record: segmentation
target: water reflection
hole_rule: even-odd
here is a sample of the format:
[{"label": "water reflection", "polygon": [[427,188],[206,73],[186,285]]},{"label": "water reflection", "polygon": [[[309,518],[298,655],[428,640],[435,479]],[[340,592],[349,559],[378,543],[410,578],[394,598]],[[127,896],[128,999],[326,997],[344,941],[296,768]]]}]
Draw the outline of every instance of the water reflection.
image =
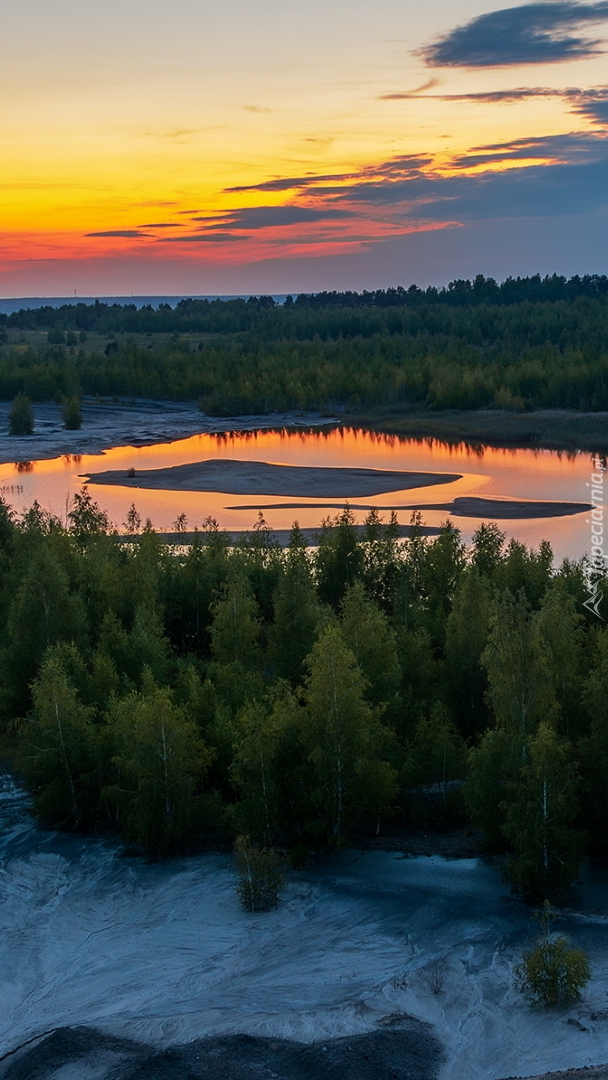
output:
[{"label": "water reflection", "polygon": [[[134,480],[142,470],[163,468],[211,459],[231,459],[293,466],[366,468],[416,472],[459,472],[463,478],[449,485],[449,501],[458,498],[504,499],[587,503],[591,454],[533,449],[499,448],[477,444],[455,443],[429,437],[414,438],[344,427],[329,426],[323,429],[271,430],[202,434],[170,443],[112,448],[102,455],[69,456],[35,463],[18,461],[13,467],[23,488],[6,495],[18,513],[37,499],[41,505],[63,519],[66,503],[81,486],[83,476],[108,470],[122,470]],[[255,518],[251,495],[234,496],[215,492],[137,489],[132,482],[128,487],[94,487],[94,497],[120,528],[133,501],[142,520],[149,518],[157,529],[168,529],[184,513],[193,528],[211,516],[226,530],[252,529]],[[584,513],[570,518],[501,520],[501,529],[536,547],[544,538],[551,542],[558,558],[580,556],[587,551],[588,539]],[[270,492],[259,498],[271,528],[289,529],[295,516],[303,528],[318,528],[323,513],[311,498],[278,499]],[[355,505],[365,503],[354,515],[361,522],[370,505],[388,517],[389,507],[438,503],[437,488],[421,488],[350,500]],[[428,524],[435,527],[448,516],[445,509],[425,510],[424,517]],[[456,519],[467,541],[481,519]],[[409,510],[398,512],[400,524],[408,524]],[[297,499],[298,509],[288,505]]]}]

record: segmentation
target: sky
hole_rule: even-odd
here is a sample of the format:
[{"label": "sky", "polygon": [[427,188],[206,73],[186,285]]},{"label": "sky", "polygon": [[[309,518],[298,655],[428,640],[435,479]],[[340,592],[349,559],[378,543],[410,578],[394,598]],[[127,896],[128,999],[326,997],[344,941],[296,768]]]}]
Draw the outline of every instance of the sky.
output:
[{"label": "sky", "polygon": [[22,0],[5,8],[0,43],[1,142],[0,201],[0,296],[274,293],[435,284],[484,272],[501,280],[512,273],[608,273],[608,0],[590,3],[559,0],[508,7],[485,0],[299,0],[54,0]]}]

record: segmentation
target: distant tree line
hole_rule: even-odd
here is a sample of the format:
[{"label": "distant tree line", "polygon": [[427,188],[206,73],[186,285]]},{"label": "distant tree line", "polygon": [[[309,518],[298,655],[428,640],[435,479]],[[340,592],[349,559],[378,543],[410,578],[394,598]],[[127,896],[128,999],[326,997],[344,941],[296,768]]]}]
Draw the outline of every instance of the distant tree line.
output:
[{"label": "distant tree line", "polygon": [[[432,305],[409,308],[298,308],[291,324],[211,337],[196,344],[175,334],[154,343],[131,337],[110,338],[103,352],[48,343],[38,348],[9,341],[0,350],[0,398],[12,399],[20,392],[35,400],[91,395],[200,401],[201,410],[212,415],[233,415],[290,409],[363,410],[380,406],[396,409],[417,405],[437,410],[492,408],[512,409],[561,408],[592,411],[608,409],[608,301],[582,297],[569,301],[451,307]],[[285,308],[271,310],[270,319],[283,320]]]},{"label": "distant tree line", "polygon": [[[576,275],[569,278],[560,275],[509,277],[501,283],[479,273],[473,280],[457,279],[440,288],[433,286],[422,288],[416,285],[358,292],[354,291],[326,291],[287,297],[284,304],[277,303],[272,296],[252,296],[247,299],[184,299],[174,306],[162,302],[158,306],[96,302],[21,309],[11,314],[0,314],[0,326],[22,330],[42,328],[55,330],[59,335],[54,344],[66,343],[67,335],[74,335],[74,331],[143,333],[200,332],[224,333],[257,332],[290,336],[293,328],[300,332],[306,321],[302,318],[306,312],[322,313],[330,310],[338,316],[332,322],[335,327],[348,311],[395,309],[426,306],[468,307],[482,305],[508,305],[567,302],[583,297],[589,299],[606,299],[608,295],[608,275]],[[67,344],[77,344],[75,338]]]},{"label": "distant tree line", "polygon": [[374,834],[391,818],[437,828],[468,822],[482,831],[487,849],[505,853],[512,886],[529,899],[560,899],[576,876],[583,852],[607,853],[608,842],[608,629],[582,606],[589,593],[586,564],[566,561],[555,571],[549,544],[532,551],[491,524],[480,525],[469,548],[449,521],[434,540],[424,537],[416,514],[410,538],[399,541],[395,519],[384,523],[371,511],[361,537],[348,510],[323,524],[316,549],[308,550],[296,525],[286,550],[279,548],[263,519],[236,545],[210,519],[191,545],[171,549],[148,525],[138,537],[114,533],[85,488],[75,499],[67,528],[36,504],[18,520],[0,506],[1,707],[4,724],[18,739],[17,766],[31,787],[37,811],[47,822],[64,829],[116,831],[129,842],[162,857],[245,835],[262,848],[284,847],[301,866],[312,851],[345,843],[355,830]]}]

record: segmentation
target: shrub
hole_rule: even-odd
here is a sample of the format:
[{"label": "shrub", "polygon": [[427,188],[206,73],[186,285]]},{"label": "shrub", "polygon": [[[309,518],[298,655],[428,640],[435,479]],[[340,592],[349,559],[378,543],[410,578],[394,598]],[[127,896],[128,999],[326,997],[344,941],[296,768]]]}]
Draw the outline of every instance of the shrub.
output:
[{"label": "shrub", "polygon": [[521,990],[536,1006],[548,1008],[562,1004],[570,1004],[579,999],[590,978],[590,968],[586,955],[582,950],[570,947],[566,937],[555,936],[538,944],[534,949],[524,954],[522,960],[516,971]]},{"label": "shrub", "polygon": [[243,909],[250,912],[266,911],[273,907],[277,907],[279,894],[284,884],[284,879],[279,858],[274,849],[260,849],[249,844],[247,837],[238,837],[235,848],[239,877],[237,892]]},{"label": "shrub", "polygon": [[77,430],[81,428],[82,424],[82,416],[79,397],[75,395],[64,398],[62,405],[62,417],[65,428],[69,430]]},{"label": "shrub", "polygon": [[544,935],[534,949],[524,952],[521,963],[515,970],[520,989],[534,1006],[549,1008],[559,1005],[568,1005],[579,999],[590,978],[590,968],[586,955],[581,949],[571,948],[568,939],[563,936],[550,934],[550,920],[552,912],[549,903],[545,901],[543,911],[539,913],[544,930]]},{"label": "shrub", "polygon": [[34,428],[34,416],[30,400],[25,394],[21,393],[15,397],[9,416],[9,434],[14,435],[32,435]]}]

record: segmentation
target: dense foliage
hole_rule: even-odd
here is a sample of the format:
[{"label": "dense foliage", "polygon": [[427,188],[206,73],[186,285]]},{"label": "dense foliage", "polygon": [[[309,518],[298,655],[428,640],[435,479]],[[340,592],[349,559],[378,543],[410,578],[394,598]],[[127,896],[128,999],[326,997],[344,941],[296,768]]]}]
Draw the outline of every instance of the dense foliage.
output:
[{"label": "dense foliage", "polygon": [[292,848],[295,862],[306,862],[306,851],[342,843],[355,830],[376,830],[391,816],[439,828],[468,819],[483,831],[489,847],[508,853],[508,876],[523,896],[559,898],[573,881],[585,846],[605,851],[608,838],[605,793],[608,780],[608,629],[582,606],[588,594],[586,565],[566,562],[555,571],[549,545],[531,551],[490,524],[479,527],[468,550],[449,521],[436,539],[426,539],[415,516],[410,538],[400,541],[394,521],[384,525],[372,511],[361,536],[348,509],[322,528],[317,549],[307,550],[295,525],[287,549],[278,548],[263,520],[234,547],[211,520],[191,544],[171,549],[149,528],[138,536],[113,534],[85,488],[75,500],[67,529],[35,505],[17,522],[0,506],[2,709],[5,723],[18,734],[18,765],[31,786],[38,812],[60,828],[119,830],[129,841],[162,855],[245,834],[253,844]]},{"label": "dense foliage", "polygon": [[[270,296],[238,300],[182,300],[174,309],[167,305],[137,309],[134,305],[81,304],[23,310],[1,318],[5,343],[0,350],[0,398],[11,399],[22,392],[37,400],[73,395],[130,396],[199,400],[202,410],[215,416],[289,409],[367,409],[381,406],[396,409],[418,405],[432,409],[525,408],[564,408],[590,411],[608,409],[608,277],[509,279],[501,284],[480,276],[473,281],[452,282],[446,290],[396,289],[367,293],[320,293],[277,305]],[[44,343],[28,342],[27,332],[49,327]],[[91,348],[90,334],[105,336]]]},{"label": "dense foliage", "polygon": [[519,987],[534,1007],[551,1008],[557,1006],[568,1006],[579,1000],[591,976],[590,966],[584,951],[571,947],[567,938],[550,932],[551,906],[546,900],[543,911],[539,913],[543,927],[543,933],[535,947],[524,952],[521,963],[515,972]]}]

